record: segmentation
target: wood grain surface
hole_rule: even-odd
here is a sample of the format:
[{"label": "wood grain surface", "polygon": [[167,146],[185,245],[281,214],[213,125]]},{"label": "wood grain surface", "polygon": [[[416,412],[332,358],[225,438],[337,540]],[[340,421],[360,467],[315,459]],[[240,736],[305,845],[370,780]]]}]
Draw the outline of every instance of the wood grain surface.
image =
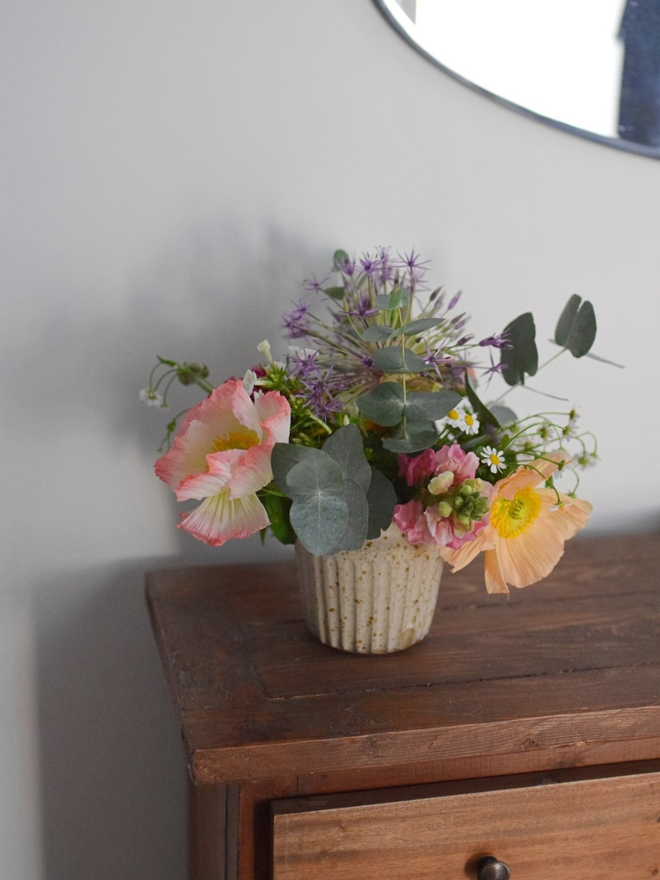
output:
[{"label": "wood grain surface", "polygon": [[354,806],[333,806],[326,801],[317,809],[313,803],[281,811],[275,806],[273,841],[273,880],[383,880],[430,880],[475,877],[477,862],[487,854],[507,863],[515,880],[581,880],[602,876],[631,880],[656,877],[660,872],[660,773],[638,775],[472,792],[445,796],[394,800]]},{"label": "wood grain surface", "polygon": [[154,572],[147,576],[149,606],[164,667],[181,724],[193,781],[210,785],[264,780],[275,776],[355,772],[392,766],[469,761],[480,755],[483,763],[499,755],[507,767],[519,756],[522,770],[530,753],[542,754],[545,766],[561,766],[562,755],[579,764],[581,751],[604,751],[606,761],[629,761],[633,752],[653,757],[660,735],[660,538],[656,535],[609,536],[569,542],[565,556],[547,581],[506,597],[486,595],[478,562],[458,574],[443,576],[438,610],[428,638],[401,654],[372,657],[345,654],[322,645],[309,634],[302,620],[293,563],[192,568]]}]

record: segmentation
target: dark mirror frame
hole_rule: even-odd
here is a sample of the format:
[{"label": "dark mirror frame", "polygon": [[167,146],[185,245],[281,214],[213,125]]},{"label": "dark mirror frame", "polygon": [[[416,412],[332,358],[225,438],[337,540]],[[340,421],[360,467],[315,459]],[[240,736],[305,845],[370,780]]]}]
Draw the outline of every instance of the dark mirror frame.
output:
[{"label": "dark mirror frame", "polygon": [[472,90],[506,108],[533,120],[541,122],[561,131],[613,148],[660,160],[660,148],[651,147],[613,137],[609,137],[588,131],[554,119],[528,109],[492,92],[470,81],[446,66],[416,43],[391,13],[387,5],[388,0],[372,0],[387,21],[409,45],[441,71]]}]

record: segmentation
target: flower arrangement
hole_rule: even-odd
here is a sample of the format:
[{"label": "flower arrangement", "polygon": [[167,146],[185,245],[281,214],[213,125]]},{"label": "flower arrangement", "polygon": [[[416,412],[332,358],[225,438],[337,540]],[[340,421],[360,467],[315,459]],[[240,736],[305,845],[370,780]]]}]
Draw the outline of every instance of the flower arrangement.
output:
[{"label": "flower arrangement", "polygon": [[[269,531],[282,543],[300,542],[314,555],[358,549],[394,524],[411,544],[433,544],[457,571],[483,552],[487,591],[508,593],[509,586],[524,587],[546,577],[563,554],[564,542],[586,525],[592,505],[576,496],[580,470],[597,462],[596,438],[579,428],[577,411],[554,402],[552,411],[519,416],[501,401],[539,371],[533,314],[524,312],[499,333],[479,340],[467,330],[468,316],[458,310],[461,293],[450,296],[425,284],[427,267],[414,251],[402,257],[384,248],[357,259],[340,250],[334,254],[331,278],[307,280],[305,296],[282,319],[291,344],[285,359],[276,361],[266,340],[259,345],[263,363],[215,388],[204,365],[160,358],[141,397],[150,405],[164,407],[173,381],[200,387],[208,396],[169,422],[165,453],[156,461],[156,474],[172,488],[178,500],[201,502],[182,516],[179,527],[208,544],[219,546],[231,539]],[[546,363],[567,352],[578,358],[589,355],[597,330],[592,304],[573,294],[559,318],[553,342],[560,348]],[[570,475],[571,487],[561,492],[555,484],[559,475]],[[490,392],[495,377],[509,387],[499,394]],[[484,391],[494,400],[484,404]]]}]

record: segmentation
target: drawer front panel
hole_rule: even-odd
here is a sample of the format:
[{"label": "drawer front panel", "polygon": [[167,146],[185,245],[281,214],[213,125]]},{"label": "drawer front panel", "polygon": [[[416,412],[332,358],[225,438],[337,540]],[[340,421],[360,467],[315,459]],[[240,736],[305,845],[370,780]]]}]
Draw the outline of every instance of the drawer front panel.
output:
[{"label": "drawer front panel", "polygon": [[512,880],[580,880],[602,876],[626,880],[660,879],[660,772],[637,775],[354,806],[275,813],[273,833],[273,880],[460,880],[476,876],[479,858],[490,854],[509,865]]}]

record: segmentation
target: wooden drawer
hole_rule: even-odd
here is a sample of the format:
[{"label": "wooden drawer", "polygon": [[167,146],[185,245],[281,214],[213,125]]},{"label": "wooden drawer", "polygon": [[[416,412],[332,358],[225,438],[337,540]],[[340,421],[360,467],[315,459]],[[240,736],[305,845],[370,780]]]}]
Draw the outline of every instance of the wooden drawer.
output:
[{"label": "wooden drawer", "polygon": [[350,804],[348,796],[284,800],[273,805],[273,880],[455,880],[476,876],[476,864],[484,855],[493,855],[510,866],[512,880],[587,880],[591,877],[608,876],[623,880],[660,877],[660,772],[528,785],[377,802]]}]

